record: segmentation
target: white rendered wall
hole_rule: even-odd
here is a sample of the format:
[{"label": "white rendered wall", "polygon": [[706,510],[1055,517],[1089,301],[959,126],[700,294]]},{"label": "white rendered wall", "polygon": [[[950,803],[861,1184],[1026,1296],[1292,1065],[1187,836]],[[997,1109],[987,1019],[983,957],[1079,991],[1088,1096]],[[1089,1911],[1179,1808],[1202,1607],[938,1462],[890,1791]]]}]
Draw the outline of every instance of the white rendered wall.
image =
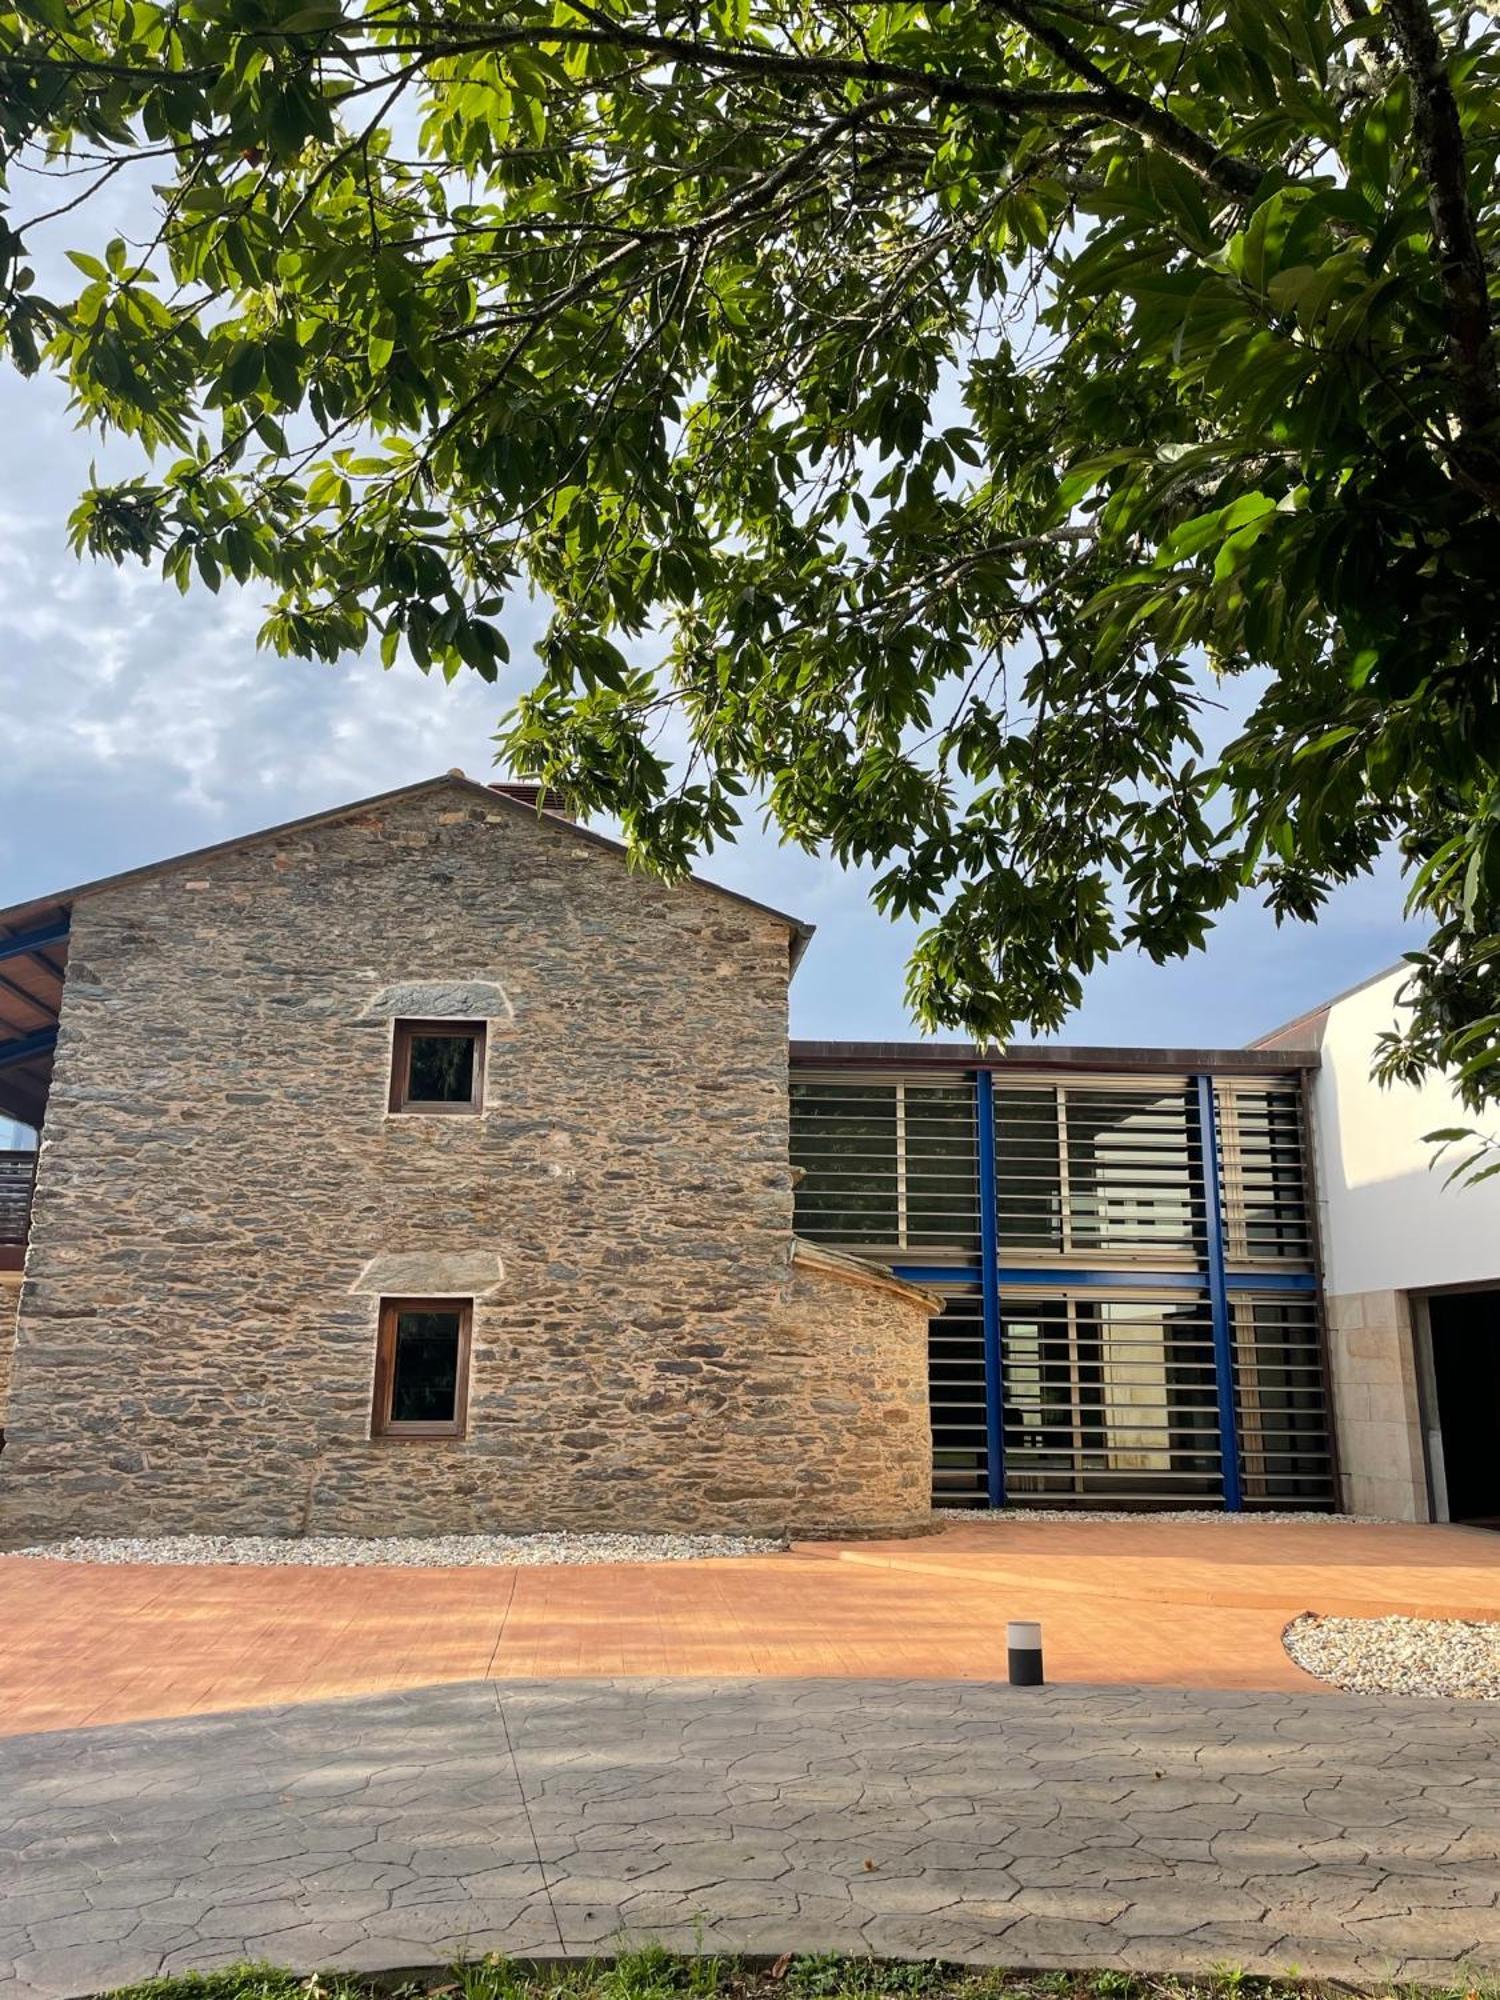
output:
[{"label": "white rendered wall", "polygon": [[1500,1175],[1475,1187],[1443,1186],[1447,1165],[1431,1170],[1432,1149],[1421,1136],[1438,1127],[1476,1125],[1500,1133],[1500,1116],[1477,1120],[1460,1106],[1440,1080],[1414,1088],[1378,1088],[1369,1074],[1378,1034],[1396,1021],[1395,995],[1406,974],[1401,969],[1333,1004],[1327,1018],[1312,1102],[1327,1288],[1329,1295],[1408,1290],[1500,1280]]}]

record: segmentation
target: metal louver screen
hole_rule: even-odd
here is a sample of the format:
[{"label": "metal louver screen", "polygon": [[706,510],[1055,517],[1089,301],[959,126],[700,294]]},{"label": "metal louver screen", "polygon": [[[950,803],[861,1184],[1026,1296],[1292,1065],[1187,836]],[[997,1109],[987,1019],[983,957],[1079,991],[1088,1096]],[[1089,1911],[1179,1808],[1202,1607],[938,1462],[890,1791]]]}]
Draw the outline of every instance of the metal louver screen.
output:
[{"label": "metal louver screen", "polygon": [[[1029,1072],[1018,1068],[984,1083],[971,1074],[794,1071],[790,1107],[796,1226],[801,1234],[913,1270],[949,1295],[928,1336],[934,1504],[945,1509],[988,1506],[993,1477],[1012,1506],[1223,1505],[1227,1495],[1223,1457],[1232,1392],[1243,1503],[1252,1508],[1328,1506],[1335,1498],[1315,1265],[1315,1221],[1300,1083],[1294,1075],[1219,1075],[1213,1082],[1224,1227],[1221,1246],[1207,1228],[1203,1077]],[[993,1090],[996,1240],[981,1256],[978,1139],[981,1099]],[[999,1382],[987,1382],[981,1284],[991,1284],[1001,1318]],[[1223,1281],[1233,1382],[1219,1382],[1210,1300]],[[990,1465],[987,1396],[1003,1443],[1003,1468]]]},{"label": "metal louver screen", "polygon": [[33,1151],[0,1151],[0,1247],[17,1248],[26,1244],[37,1156]]},{"label": "metal louver screen", "polygon": [[1066,1295],[1002,1301],[1003,1399],[1006,1495],[1011,1502],[1156,1500],[1186,1502],[1220,1498],[1221,1475],[1212,1327],[1207,1296],[1188,1295],[1175,1300]]},{"label": "metal louver screen", "polygon": [[929,1389],[933,1447],[933,1504],[942,1509],[985,1507],[988,1494],[987,1412],[982,1302],[977,1290],[951,1295],[943,1313],[929,1323]]},{"label": "metal louver screen", "polygon": [[1150,1254],[1176,1261],[1197,1254],[1204,1236],[1204,1178],[1194,1102],[1186,1085],[1125,1088],[1070,1083],[998,1087],[995,1093],[996,1171],[999,1241],[1003,1253],[1047,1253],[1093,1260],[1123,1255],[1137,1261]]},{"label": "metal louver screen", "polygon": [[1256,1084],[1221,1081],[1216,1092],[1222,1161],[1221,1173],[1227,1256],[1233,1264],[1295,1263],[1311,1267],[1314,1251],[1301,1095],[1296,1083]]},{"label": "metal louver screen", "polygon": [[808,1077],[791,1084],[791,1163],[803,1175],[795,1193],[795,1227],[804,1237],[874,1252],[975,1251],[979,1240],[977,1155],[973,1085],[968,1080],[940,1083]]},{"label": "metal louver screen", "polygon": [[1234,1383],[1243,1493],[1247,1507],[1329,1506],[1334,1500],[1334,1482],[1318,1309],[1313,1301],[1241,1295],[1233,1300]]}]

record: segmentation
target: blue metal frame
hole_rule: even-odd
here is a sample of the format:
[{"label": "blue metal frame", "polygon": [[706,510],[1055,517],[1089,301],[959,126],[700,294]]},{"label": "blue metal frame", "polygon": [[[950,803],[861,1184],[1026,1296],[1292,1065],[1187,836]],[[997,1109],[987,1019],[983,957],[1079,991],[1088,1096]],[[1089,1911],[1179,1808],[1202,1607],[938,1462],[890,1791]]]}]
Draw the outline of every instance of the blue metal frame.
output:
[{"label": "blue metal frame", "polygon": [[44,1029],[14,1040],[0,1042],[0,1068],[9,1067],[50,1051],[55,1047],[58,1036],[57,1029]]},{"label": "blue metal frame", "polygon": [[1200,1073],[1195,1078],[1203,1159],[1207,1260],[1206,1275],[1211,1311],[1218,1410],[1221,1472],[1226,1510],[1235,1512],[1244,1510],[1234,1392],[1232,1334],[1227,1278],[1217,1113],[1212,1074]]},{"label": "blue metal frame", "polygon": [[[1043,1266],[1000,1266],[996,1272],[999,1292],[1014,1289],[1078,1290],[1203,1291],[1208,1288],[1205,1270],[1198,1265],[1189,1270],[1142,1270],[1134,1268],[1080,1268],[1066,1264]],[[1319,1282],[1311,1272],[1225,1272],[1227,1292],[1273,1292],[1314,1296]],[[915,1284],[935,1287],[978,1286],[983,1282],[983,1263],[932,1265],[898,1263],[891,1267],[895,1276]]]},{"label": "blue metal frame", "polygon": [[933,1287],[978,1287],[982,1295],[986,1389],[987,1499],[992,1509],[1005,1505],[1001,1293],[1011,1289],[1207,1292],[1211,1317],[1224,1504],[1230,1512],[1244,1510],[1234,1389],[1231,1294],[1249,1292],[1317,1297],[1318,1279],[1312,1272],[1228,1272],[1222,1201],[1221,1158],[1213,1075],[1204,1073],[1194,1076],[1203,1160],[1207,1260],[1191,1269],[1157,1270],[1002,1265],[999,1257],[993,1074],[987,1067],[975,1070],[976,1117],[981,1241],[979,1261],[948,1264],[901,1264],[893,1267],[898,1277]]},{"label": "blue metal frame", "polygon": [[920,1286],[949,1287],[957,1285],[976,1286],[983,1282],[979,1264],[931,1265],[895,1264],[890,1267],[895,1277]]},{"label": "blue metal frame", "polygon": [[1227,1273],[1225,1281],[1228,1292],[1244,1291],[1260,1293],[1275,1292],[1314,1296],[1318,1289],[1318,1280],[1314,1274],[1305,1272],[1277,1273]]},{"label": "blue metal frame", "polygon": [[1203,1290],[1204,1280],[1201,1270],[1147,1271],[1128,1269],[1091,1268],[1083,1270],[1061,1265],[1049,1267],[1001,1267],[998,1274],[1001,1285],[1007,1288],[1019,1287],[1064,1288],[1070,1289]]},{"label": "blue metal frame", "polygon": [[0,960],[24,955],[67,940],[70,930],[69,921],[65,916],[31,930],[0,938]]},{"label": "blue metal frame", "polygon": [[1001,1349],[998,1228],[993,1077],[991,1070],[981,1068],[976,1078],[976,1110],[981,1238],[981,1276],[986,1392],[987,1498],[992,1510],[1005,1505],[1002,1356]]}]

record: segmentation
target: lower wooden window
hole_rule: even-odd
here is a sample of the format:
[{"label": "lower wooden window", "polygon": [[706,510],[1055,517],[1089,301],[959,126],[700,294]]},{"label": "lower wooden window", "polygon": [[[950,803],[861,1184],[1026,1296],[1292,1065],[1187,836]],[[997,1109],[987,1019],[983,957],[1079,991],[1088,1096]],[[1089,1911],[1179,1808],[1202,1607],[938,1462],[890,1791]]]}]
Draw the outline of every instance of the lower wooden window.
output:
[{"label": "lower wooden window", "polygon": [[465,1436],[472,1302],[437,1299],[388,1299],[381,1302],[376,1362],[372,1435],[402,1438]]}]

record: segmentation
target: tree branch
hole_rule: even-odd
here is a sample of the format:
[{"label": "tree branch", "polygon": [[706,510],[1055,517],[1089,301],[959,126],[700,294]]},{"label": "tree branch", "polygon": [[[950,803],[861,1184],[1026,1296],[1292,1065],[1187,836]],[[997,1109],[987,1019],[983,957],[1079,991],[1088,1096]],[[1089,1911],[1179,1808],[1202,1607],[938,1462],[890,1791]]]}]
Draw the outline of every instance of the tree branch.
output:
[{"label": "tree branch", "polygon": [[[337,56],[357,69],[363,59],[407,58],[412,72],[432,61],[544,44],[563,47],[597,47],[654,56],[700,70],[838,84],[885,84],[931,102],[992,110],[999,113],[1098,113],[1107,107],[1093,92],[1002,87],[879,60],[855,60],[708,42],[695,37],[647,31],[593,11],[579,0],[572,1],[588,26],[543,22],[471,33],[460,23],[412,21],[409,39],[399,27],[368,45],[345,41]],[[151,67],[118,63],[79,51],[62,58],[14,50],[6,59],[17,70],[96,76],[125,82],[158,83],[168,74],[178,81],[212,82],[219,77],[218,69]],[[263,39],[285,41],[280,31],[260,30]]]},{"label": "tree branch", "polygon": [[1445,52],[1425,0],[1383,0],[1412,90],[1413,132],[1420,169],[1425,180],[1446,325],[1446,343],[1455,386],[1455,405],[1464,469],[1494,507],[1500,508],[1500,380],[1486,266],[1469,197],[1468,170],[1462,128]]},{"label": "tree branch", "polygon": [[986,5],[1023,31],[1083,81],[1090,84],[1108,119],[1133,130],[1189,167],[1233,201],[1244,206],[1253,199],[1265,176],[1263,165],[1222,153],[1183,121],[1115,81],[1064,33],[1036,14],[1026,0],[985,0]]},{"label": "tree branch", "polygon": [[596,12],[579,0],[570,1],[589,26],[575,27],[550,23],[470,34],[450,31],[442,21],[433,24],[429,41],[381,41],[380,52],[425,61],[543,43],[566,46],[590,46],[651,55],[706,71],[838,84],[884,84],[930,102],[984,109],[1010,115],[1021,113],[1097,114],[1107,108],[1096,93],[990,85],[880,60],[857,60],[711,43],[695,37],[647,31]]}]

